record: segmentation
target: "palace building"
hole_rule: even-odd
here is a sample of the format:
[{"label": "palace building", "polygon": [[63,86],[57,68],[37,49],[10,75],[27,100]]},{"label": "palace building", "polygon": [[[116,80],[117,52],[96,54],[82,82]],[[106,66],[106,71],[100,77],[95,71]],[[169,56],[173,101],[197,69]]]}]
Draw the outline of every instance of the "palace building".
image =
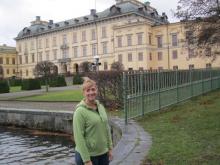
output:
[{"label": "palace building", "polygon": [[190,33],[183,22],[169,23],[166,13],[159,15],[156,9],[151,6],[149,2],[142,3],[138,0],[116,0],[116,3],[102,12],[97,12],[93,8],[88,15],[63,21],[64,22],[43,21],[38,15],[29,27],[25,27],[18,35],[15,39],[16,41],[16,49],[18,53],[18,68],[19,76],[23,78],[34,77],[34,68],[37,63],[42,61],[49,60],[55,64],[59,73],[61,74],[78,72],[80,64],[85,61],[94,62],[94,57],[98,55],[100,63],[99,70],[109,70],[112,63],[117,61],[121,62],[126,70],[168,69],[181,69],[214,67],[220,65],[220,60],[211,61],[209,53],[205,56],[202,56],[205,52],[192,49],[187,46],[187,37]]},{"label": "palace building", "polygon": [[16,76],[17,72],[17,67],[16,52],[16,48],[14,47],[10,47],[4,44],[5,45],[0,45],[0,79],[12,77],[12,76]]}]

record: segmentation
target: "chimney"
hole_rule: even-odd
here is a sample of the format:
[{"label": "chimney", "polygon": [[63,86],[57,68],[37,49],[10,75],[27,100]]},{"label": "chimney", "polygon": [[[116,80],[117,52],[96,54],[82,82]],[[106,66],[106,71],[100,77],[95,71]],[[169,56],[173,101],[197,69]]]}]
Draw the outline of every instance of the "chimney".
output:
[{"label": "chimney", "polygon": [[96,9],[91,9],[90,11],[90,15],[94,16],[95,14],[96,16]]},{"label": "chimney", "polygon": [[49,20],[49,25],[52,25],[53,24],[53,20]]},{"label": "chimney", "polygon": [[40,16],[36,16],[36,21],[40,21]]}]

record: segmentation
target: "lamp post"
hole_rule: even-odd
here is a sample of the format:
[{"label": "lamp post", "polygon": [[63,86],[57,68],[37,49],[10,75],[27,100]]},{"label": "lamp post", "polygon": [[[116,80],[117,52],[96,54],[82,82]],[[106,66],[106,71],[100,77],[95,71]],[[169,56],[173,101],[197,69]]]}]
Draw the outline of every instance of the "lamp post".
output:
[{"label": "lamp post", "polygon": [[99,61],[100,57],[97,55],[95,56],[94,57],[95,62],[92,64],[95,66],[95,70],[98,71],[99,71],[99,65],[101,65],[101,63]]}]

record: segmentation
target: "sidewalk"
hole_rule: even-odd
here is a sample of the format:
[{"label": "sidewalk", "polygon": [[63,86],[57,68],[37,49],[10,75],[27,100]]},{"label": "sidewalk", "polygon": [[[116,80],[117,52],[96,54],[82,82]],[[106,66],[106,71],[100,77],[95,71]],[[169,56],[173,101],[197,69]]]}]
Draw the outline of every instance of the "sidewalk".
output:
[{"label": "sidewalk", "polygon": [[[25,91],[10,93],[0,94],[0,100],[13,100],[20,97],[26,97],[30,96],[39,95],[45,93],[46,93],[45,89],[42,89],[38,90]],[[49,91],[57,92],[55,91],[60,91],[73,90],[80,89],[80,85],[74,85],[74,86],[58,87],[51,87],[50,86]]]}]

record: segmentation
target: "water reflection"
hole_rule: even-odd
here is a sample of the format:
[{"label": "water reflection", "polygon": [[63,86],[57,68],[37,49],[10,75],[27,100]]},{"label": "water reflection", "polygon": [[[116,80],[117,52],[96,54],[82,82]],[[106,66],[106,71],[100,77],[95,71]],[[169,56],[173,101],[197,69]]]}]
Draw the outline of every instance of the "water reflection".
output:
[{"label": "water reflection", "polygon": [[0,127],[0,164],[19,165],[33,164],[36,165],[52,165],[50,164],[56,165],[60,164],[65,165],[74,165],[74,147],[73,143],[70,139],[70,137],[59,136],[55,135],[33,135],[32,132],[26,130],[10,128]]}]

